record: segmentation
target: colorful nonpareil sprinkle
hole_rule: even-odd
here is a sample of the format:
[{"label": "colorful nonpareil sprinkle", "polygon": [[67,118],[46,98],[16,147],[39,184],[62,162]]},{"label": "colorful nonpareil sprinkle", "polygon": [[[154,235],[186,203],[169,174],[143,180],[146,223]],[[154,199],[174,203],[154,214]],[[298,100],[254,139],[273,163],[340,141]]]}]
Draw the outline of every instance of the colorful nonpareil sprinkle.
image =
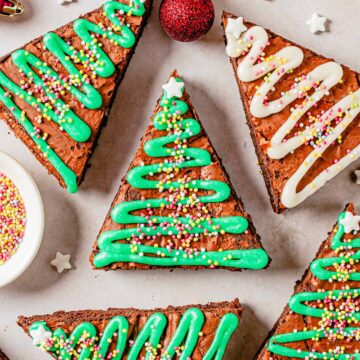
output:
[{"label": "colorful nonpareil sprinkle", "polygon": [[[104,318],[100,323],[94,324],[90,321],[78,323],[71,333],[66,328],[66,322],[63,323],[64,328],[51,329],[45,321],[37,321],[30,326],[29,333],[33,340],[33,344],[43,351],[51,353],[55,359],[68,359],[119,360],[125,358],[129,360],[161,360],[182,359],[190,360],[193,353],[200,339],[204,336],[207,324],[205,320],[207,315],[201,310],[195,307],[186,310],[176,326],[166,312],[156,312],[149,316],[142,323],[140,332],[132,331],[134,323],[129,322],[128,318],[120,315],[114,316],[110,319]],[[214,359],[213,354],[216,354],[216,359],[221,360],[229,340],[238,325],[238,317],[233,313],[229,312],[221,317],[215,327],[213,340],[204,346],[204,360]],[[174,334],[167,331],[168,327],[175,329]],[[100,326],[105,328],[100,332]]]},{"label": "colorful nonpareil sprinkle", "polygon": [[17,188],[10,178],[0,172],[0,265],[2,265],[9,260],[11,256],[15,254],[24,236],[26,223],[26,211],[24,202]]},{"label": "colorful nonpareil sprinkle", "polygon": [[[94,265],[99,268],[118,262],[133,262],[161,266],[204,266],[214,269],[218,267],[229,267],[259,269],[265,267],[269,258],[263,249],[232,248],[224,250],[219,242],[231,234],[249,234],[249,224],[246,218],[236,213],[232,216],[227,216],[226,211],[219,211],[220,216],[214,211],[215,203],[221,207],[231,197],[231,189],[226,182],[214,179],[214,174],[204,175],[207,171],[199,169],[217,166],[206,146],[198,147],[193,138],[203,135],[200,123],[189,115],[191,109],[186,101],[184,82],[179,78],[171,77],[167,83],[163,85],[164,93],[160,101],[160,108],[153,118],[154,136],[144,144],[145,157],[143,162],[136,158],[136,165],[127,173],[126,181],[135,189],[154,189],[151,197],[143,195],[137,199],[116,204],[111,211],[111,218],[115,223],[132,225],[131,228],[103,232],[98,239],[99,253],[94,256]],[[138,211],[138,216],[132,215],[133,211]]]},{"label": "colorful nonpareil sprinkle", "polygon": [[[331,254],[326,257],[320,257],[312,262],[310,269],[315,281],[322,280],[322,286],[313,285],[309,286],[310,291],[297,293],[290,299],[289,304],[291,315],[311,317],[311,320],[303,320],[306,325],[303,329],[297,327],[296,321],[292,332],[277,334],[271,337],[268,346],[269,352],[278,355],[293,359],[299,358],[303,359],[354,360],[359,358],[360,325],[360,311],[359,265],[360,261],[359,240],[357,236],[360,218],[351,212],[347,211],[340,214],[338,221],[338,227],[334,229],[330,248]],[[297,344],[301,342],[307,342],[307,349],[303,349]]]},{"label": "colorful nonpareil sprinkle", "polygon": [[[230,14],[225,14],[223,20],[226,38],[226,51],[232,62],[243,97],[247,99],[247,118],[258,138],[256,145],[259,154],[265,154],[272,160],[261,167],[268,169],[263,173],[272,192],[281,194],[273,204],[276,212],[297,206],[339,173],[346,167],[360,157],[360,148],[359,143],[350,141],[354,135],[353,131],[360,112],[360,89],[355,90],[351,83],[352,76],[356,79],[356,74],[339,64],[317,55],[311,54],[295,44],[290,44],[286,39],[270,33],[262,27],[249,25],[248,30],[242,25],[244,20],[240,17],[236,19]],[[324,31],[326,19],[315,14],[309,24],[314,32]],[[288,161],[295,171],[279,171],[277,176],[271,178],[269,174],[278,166],[285,169]],[[244,96],[250,88],[254,89],[253,96]],[[313,180],[310,182],[305,179],[311,170]],[[267,121],[273,125],[275,121],[278,125],[267,128]],[[268,116],[274,116],[276,120],[272,121]],[[345,90],[340,97],[339,89]]]},{"label": "colorful nonpareil sprinkle", "polygon": [[[75,35],[65,39],[56,32],[50,32],[44,35],[39,43],[40,57],[32,52],[22,48],[12,53],[10,57],[13,64],[18,70],[20,78],[15,82],[4,72],[0,70],[0,100],[16,119],[37,146],[37,152],[50,162],[62,178],[69,192],[73,193],[77,191],[78,180],[76,175],[58,155],[48,142],[52,137],[47,131],[47,122],[55,123],[58,130],[67,134],[74,142],[83,143],[91,141],[92,131],[88,125],[70,105],[75,101],[79,102],[78,106],[82,109],[95,110],[107,105],[95,81],[98,77],[108,78],[115,72],[116,66],[103,48],[106,42],[112,49],[116,46],[125,49],[135,47],[137,36],[134,27],[143,25],[132,25],[130,18],[144,16],[146,11],[144,0],[132,0],[125,3],[117,1],[106,1],[95,23],[85,18],[78,18],[71,25]],[[35,119],[30,119],[31,114],[15,103],[19,98],[38,114],[33,113]],[[52,56],[49,64],[43,59],[45,53]],[[58,70],[60,65],[66,70],[66,74]],[[75,99],[69,100],[69,96]]]}]

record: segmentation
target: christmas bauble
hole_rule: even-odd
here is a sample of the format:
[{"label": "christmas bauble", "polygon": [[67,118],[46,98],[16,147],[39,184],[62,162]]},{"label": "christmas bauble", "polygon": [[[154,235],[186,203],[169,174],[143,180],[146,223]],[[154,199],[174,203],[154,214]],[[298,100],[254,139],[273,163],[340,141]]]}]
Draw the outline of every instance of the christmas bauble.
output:
[{"label": "christmas bauble", "polygon": [[159,14],[160,22],[166,34],[175,40],[185,42],[193,41],[198,39],[205,35],[210,29],[213,23],[215,14],[214,13],[214,7],[211,0],[163,0],[160,6],[160,10]]}]

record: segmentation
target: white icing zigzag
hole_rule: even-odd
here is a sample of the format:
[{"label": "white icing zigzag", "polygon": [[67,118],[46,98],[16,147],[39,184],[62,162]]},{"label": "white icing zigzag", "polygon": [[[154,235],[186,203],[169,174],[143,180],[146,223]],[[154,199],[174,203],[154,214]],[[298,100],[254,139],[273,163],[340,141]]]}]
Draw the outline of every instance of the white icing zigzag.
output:
[{"label": "white icing zigzag", "polygon": [[[272,159],[281,159],[306,143],[315,139],[317,134],[321,133],[321,142],[314,145],[314,150],[309,154],[296,171],[287,181],[281,195],[281,203],[288,208],[298,205],[351,163],[360,157],[360,145],[351,151],[345,156],[322,172],[309,184],[300,191],[296,191],[298,185],[311,167],[330,145],[335,142],[352,122],[360,112],[360,89],[346,96],[323,114],[310,126],[303,131],[286,140],[286,136],[291,132],[298,122],[320,99],[329,94],[329,90],[340,82],[343,75],[343,70],[341,65],[331,61],[318,66],[298,81],[287,91],[281,94],[280,98],[267,103],[267,96],[281,78],[290,71],[302,64],[304,57],[303,51],[295,46],[288,46],[260,62],[258,60],[264,56],[264,50],[268,43],[268,35],[265,29],[259,26],[254,26],[248,29],[238,37],[232,25],[231,29],[226,28],[227,45],[226,50],[230,57],[237,58],[246,53],[238,67],[237,74],[240,80],[244,82],[250,82],[265,76],[265,80],[257,90],[250,104],[250,113],[257,118],[263,118],[280,112],[297,99],[302,98],[303,102],[301,107],[293,108],[290,116],[287,120],[277,131],[271,139],[267,154]],[[343,119],[336,122],[336,126],[322,134],[324,128],[337,117]],[[243,19],[237,18],[237,24],[241,24]],[[309,95],[310,90],[314,92]]]}]

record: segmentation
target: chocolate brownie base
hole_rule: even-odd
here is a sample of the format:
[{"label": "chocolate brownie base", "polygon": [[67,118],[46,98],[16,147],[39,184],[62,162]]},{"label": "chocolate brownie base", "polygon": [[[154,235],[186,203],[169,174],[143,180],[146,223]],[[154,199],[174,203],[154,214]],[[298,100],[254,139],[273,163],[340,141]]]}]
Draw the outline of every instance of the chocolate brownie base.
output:
[{"label": "chocolate brownie base", "polygon": [[[286,306],[281,315],[268,335],[255,358],[257,360],[276,360],[289,359],[287,357],[271,354],[267,349],[268,343],[271,337],[277,334],[293,333],[295,324],[298,329],[300,323],[303,328],[308,327],[311,322],[310,317],[303,316],[299,314],[295,314],[290,310],[289,306]],[[335,290],[337,286],[335,285],[330,285],[325,281],[321,281],[313,275],[309,267],[305,272],[301,280],[298,280],[294,288],[294,295],[303,292],[313,292],[318,289]],[[335,252],[331,248],[331,242],[337,228],[337,223],[335,223],[331,232],[328,233],[328,237],[321,245],[314,259],[336,256]],[[311,349],[311,341],[297,342],[299,349]],[[346,205],[344,211],[355,214],[354,205],[351,203]],[[354,282],[346,282],[350,287],[356,283]]]},{"label": "chocolate brownie base", "polygon": [[35,322],[40,321],[44,321],[51,330],[62,328],[68,333],[72,332],[77,325],[82,322],[90,322],[97,328],[98,334],[104,331],[108,321],[115,316],[123,316],[129,321],[129,340],[136,338],[148,318],[153,314],[157,312],[163,313],[168,319],[168,324],[161,342],[165,348],[173,336],[181,318],[185,311],[190,308],[198,308],[204,313],[205,321],[202,330],[203,334],[199,340],[193,353],[191,358],[194,360],[201,360],[208,349],[214,338],[215,333],[222,317],[228,313],[232,313],[240,319],[242,312],[242,308],[238,298],[231,302],[210,303],[206,305],[192,305],[177,307],[170,306],[165,309],[158,308],[153,310],[140,310],[132,308],[124,309],[92,310],[74,311],[68,312],[60,311],[50,315],[39,315],[28,317],[20,316],[18,319],[18,325],[22,327],[27,334],[31,325]]},{"label": "chocolate brownie base", "polygon": [[[267,154],[267,146],[275,133],[291,114],[289,109],[300,102],[295,101],[281,112],[260,119],[253,116],[250,111],[250,104],[257,87],[262,84],[263,78],[248,82],[241,82],[237,75],[237,69],[243,58],[242,55],[238,58],[230,58],[244,108],[247,122],[258,159],[273,209],[276,213],[280,213],[287,209],[281,202],[281,194],[286,182],[294,173],[313,148],[309,145],[303,145],[290,154],[280,160],[270,159]],[[308,49],[292,42],[276,34],[269,30],[265,29],[269,36],[269,44],[265,50],[266,56],[270,56],[286,46],[296,46],[304,52],[304,59],[303,63],[275,84],[275,91],[269,92],[270,101],[279,97],[280,93],[291,88],[295,78],[305,75],[319,65],[333,60],[319,55]],[[311,183],[314,178],[333,164],[335,159],[340,159],[347,155],[349,149],[354,149],[360,142],[359,124],[360,116],[358,115],[353,122],[344,132],[342,138],[342,143],[330,146],[309,170],[299,184],[297,191],[301,191],[305,186]],[[328,109],[351,92],[355,92],[359,88],[360,82],[359,74],[345,66],[341,64],[343,71],[343,82],[331,88],[328,95],[318,101],[317,106],[310,109],[314,116]],[[225,30],[229,18],[237,18],[234,14],[223,12],[222,25]],[[255,25],[249,22],[245,22],[247,29]],[[304,115],[302,119],[304,126],[308,125]],[[289,134],[293,135],[294,131]]]},{"label": "chocolate brownie base", "polygon": [[[129,50],[119,46],[115,47],[108,39],[102,39],[103,46],[102,50],[107,54],[114,64],[116,73],[107,78],[98,77],[92,80],[92,84],[100,94],[103,100],[101,108],[94,110],[83,108],[78,100],[68,94],[64,95],[63,99],[65,103],[69,104],[74,113],[90,127],[92,134],[89,140],[83,143],[76,142],[65,133],[59,130],[58,125],[51,121],[36,124],[35,117],[39,114],[22,100],[15,96],[13,100],[18,107],[25,111],[30,121],[43,132],[48,134],[47,143],[69,168],[75,173],[78,185],[82,182],[91,156],[96,146],[101,131],[107,120],[119,86],[124,76],[152,9],[153,0],[145,0],[146,13],[141,17],[125,16],[136,38],[136,43]],[[46,168],[49,174],[54,175],[62,186],[65,187],[64,180],[52,164],[47,160],[29,135],[8,109],[0,101],[0,118],[4,120],[13,131],[16,137],[20,139]],[[39,37],[20,48],[28,51],[49,64],[60,75],[68,75],[67,71],[50,51],[43,49],[42,43],[43,37]],[[18,85],[22,79],[18,72],[18,68],[12,62],[11,53],[0,58],[0,70]],[[69,41],[75,48],[82,49],[81,42],[73,30],[74,21],[52,32],[61,37],[65,42]],[[79,17],[96,23],[101,21],[109,27],[110,21],[103,14],[102,7]]]},{"label": "chocolate brownie base", "polygon": [[[215,250],[221,247],[223,250],[232,249],[255,249],[259,248],[263,249],[260,239],[253,224],[251,216],[245,211],[242,200],[237,195],[232,185],[229,177],[222,163],[221,159],[217,154],[191,102],[189,95],[185,89],[182,100],[188,104],[189,109],[183,118],[193,118],[199,122],[201,126],[201,133],[196,136],[191,138],[187,143],[189,147],[200,147],[205,149],[210,152],[212,160],[212,165],[205,170],[203,174],[199,173],[199,178],[205,177],[210,179],[223,181],[231,188],[231,194],[228,200],[224,203],[207,204],[211,208],[211,212],[216,213],[220,207],[221,212],[225,211],[227,216],[240,215],[246,218],[250,224],[247,233],[236,235],[226,234],[211,238],[211,243]],[[127,183],[126,178],[123,178],[118,192],[112,204],[98,236],[102,233],[111,230],[118,230],[125,227],[113,222],[110,215],[111,211],[116,205],[125,201],[130,201],[135,199],[139,199],[144,192],[135,190]],[[173,267],[148,265],[136,263],[119,263],[119,262],[99,269],[104,270],[116,270],[118,269],[127,270],[175,269]],[[141,140],[140,145],[130,166],[128,172],[136,165],[146,160],[147,156],[144,151],[144,145],[148,140],[152,139],[155,131],[154,126],[150,124]],[[204,266],[178,266],[179,269],[188,269],[195,270],[208,268]],[[198,245],[199,248],[203,247],[208,249],[208,239],[203,236]],[[92,265],[94,257],[99,251],[96,240],[90,259]],[[151,194],[148,198],[159,197],[157,193],[153,191],[147,191],[146,194]],[[159,112],[160,107],[159,100],[153,114],[154,115]],[[175,70],[169,77],[180,77]],[[231,268],[225,268],[234,271],[241,271],[241,269]],[[225,269],[220,266],[216,269]],[[146,244],[153,245],[150,243],[146,242]]]}]

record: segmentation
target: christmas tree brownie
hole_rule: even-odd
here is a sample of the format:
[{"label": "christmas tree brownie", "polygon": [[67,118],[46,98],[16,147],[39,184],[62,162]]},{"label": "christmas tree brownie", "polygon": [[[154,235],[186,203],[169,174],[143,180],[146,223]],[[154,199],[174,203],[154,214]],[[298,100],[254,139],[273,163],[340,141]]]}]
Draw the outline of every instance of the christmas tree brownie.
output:
[{"label": "christmas tree brownie", "polygon": [[41,350],[49,352],[54,358],[63,360],[82,359],[109,359],[118,360],[122,359],[135,360],[141,359],[148,360],[160,359],[165,360],[175,359],[209,360],[213,359],[221,360],[225,353],[229,340],[237,327],[242,310],[239,300],[231,302],[213,303],[203,306],[199,305],[150,310],[124,309],[111,309],[104,311],[90,311],[58,312],[51,315],[24,317],[18,318],[18,323],[32,338],[34,345],[38,346]]},{"label": "christmas tree brownie", "polygon": [[163,87],[164,92],[156,107],[152,120],[144,135],[126,176],[121,185],[93,248],[90,260],[94,268],[109,270],[121,269],[188,268],[225,268],[236,270],[245,268],[258,269],[264,268],[268,262],[268,257],[262,247],[249,215],[245,212],[241,201],[236,195],[228,177],[192,105],[183,82],[175,71]]},{"label": "christmas tree brownie", "polygon": [[73,22],[30,42],[20,49],[0,59],[0,115],[37,158],[58,181],[71,192],[76,192],[78,186],[83,179],[89,158],[94,149],[102,127],[107,119],[117,90],[144,27],[152,5],[152,0],[126,0],[122,1],[108,1],[100,8],[77,19]]},{"label": "christmas tree brownie", "polygon": [[274,210],[278,212],[298,205],[360,156],[359,116],[360,106],[359,74],[350,69],[287,40],[259,26],[243,22],[243,18],[224,12],[223,19],[226,41],[226,52],[230,56],[236,79],[244,105],[247,120]]},{"label": "christmas tree brownie", "polygon": [[349,204],[341,215],[328,238],[321,246],[316,257],[302,279],[295,287],[295,292],[271,333],[264,347],[257,356],[258,360],[269,359],[316,359],[341,360],[360,359],[360,262],[360,237],[359,228],[360,216],[355,216],[353,204]]}]

